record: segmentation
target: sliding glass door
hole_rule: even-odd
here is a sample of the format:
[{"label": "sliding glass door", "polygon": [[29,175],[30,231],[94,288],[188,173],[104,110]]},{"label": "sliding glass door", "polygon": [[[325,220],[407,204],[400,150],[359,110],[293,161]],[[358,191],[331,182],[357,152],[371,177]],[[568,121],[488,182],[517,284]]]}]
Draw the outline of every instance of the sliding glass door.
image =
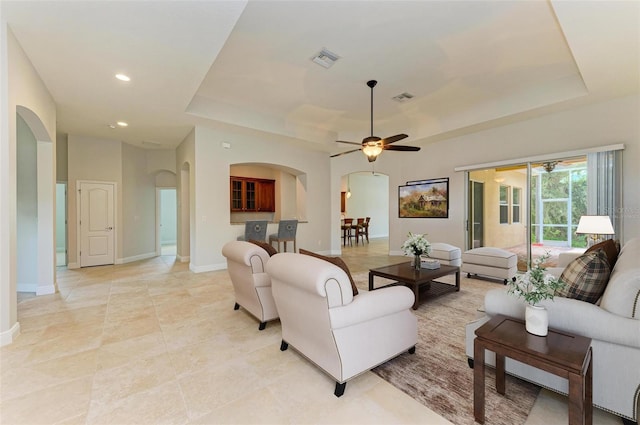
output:
[{"label": "sliding glass door", "polygon": [[556,265],[559,253],[568,250],[586,247],[585,236],[574,234],[581,215],[587,214],[587,156],[580,156],[536,163],[516,164],[469,172],[469,213],[471,226],[469,226],[469,247],[487,246],[501,248],[516,253],[518,257],[518,270],[525,271],[532,260],[546,254],[550,256],[546,264],[549,267]]}]

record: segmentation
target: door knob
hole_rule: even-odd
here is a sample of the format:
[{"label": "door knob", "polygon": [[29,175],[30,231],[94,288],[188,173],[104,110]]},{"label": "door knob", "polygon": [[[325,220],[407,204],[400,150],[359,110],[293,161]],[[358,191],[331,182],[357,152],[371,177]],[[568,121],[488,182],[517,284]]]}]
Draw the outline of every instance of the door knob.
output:
[{"label": "door knob", "polygon": [[109,226],[111,227],[107,227],[105,230],[109,231],[113,230],[113,227]]}]

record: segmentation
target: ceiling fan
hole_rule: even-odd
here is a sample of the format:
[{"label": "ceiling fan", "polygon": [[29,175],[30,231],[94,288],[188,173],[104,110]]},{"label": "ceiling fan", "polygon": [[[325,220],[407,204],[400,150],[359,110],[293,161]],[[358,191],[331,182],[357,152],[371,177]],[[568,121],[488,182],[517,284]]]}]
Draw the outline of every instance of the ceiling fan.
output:
[{"label": "ceiling fan", "polygon": [[409,136],[405,134],[399,134],[382,139],[379,137],[373,135],[373,89],[377,84],[377,80],[371,80],[366,83],[371,90],[371,135],[363,139],[362,143],[358,143],[338,140],[337,143],[342,143],[356,145],[360,145],[360,148],[333,155],[330,157],[335,157],[362,150],[369,162],[374,162],[383,150],[408,151],[419,151],[420,147],[393,145],[392,144]]}]

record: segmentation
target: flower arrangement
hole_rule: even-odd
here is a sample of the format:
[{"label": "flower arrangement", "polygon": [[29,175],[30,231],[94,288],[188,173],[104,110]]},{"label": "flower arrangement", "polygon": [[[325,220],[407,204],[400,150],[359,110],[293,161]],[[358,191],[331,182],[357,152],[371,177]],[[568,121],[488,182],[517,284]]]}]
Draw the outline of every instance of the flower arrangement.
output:
[{"label": "flower arrangement", "polygon": [[414,256],[427,255],[431,252],[431,245],[423,234],[413,234],[409,232],[407,240],[403,244],[401,248],[406,255]]},{"label": "flower arrangement", "polygon": [[555,292],[564,287],[564,283],[550,274],[546,273],[543,264],[549,257],[549,252],[535,260],[534,265],[530,270],[523,274],[518,276],[514,282],[509,282],[509,288],[508,293],[523,298],[526,303],[533,306],[537,305],[541,301],[547,299],[553,299]]}]

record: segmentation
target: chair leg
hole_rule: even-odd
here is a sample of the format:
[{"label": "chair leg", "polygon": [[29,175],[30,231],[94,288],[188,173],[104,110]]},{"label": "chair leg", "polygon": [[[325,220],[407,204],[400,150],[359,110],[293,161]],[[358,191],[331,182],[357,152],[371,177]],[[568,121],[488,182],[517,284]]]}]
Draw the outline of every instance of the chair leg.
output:
[{"label": "chair leg", "polygon": [[237,303],[235,303],[234,308],[234,310],[238,310],[240,307],[241,306]]},{"label": "chair leg", "polygon": [[286,343],[283,339],[281,342],[280,350],[282,351],[286,351],[288,348],[288,343]]},{"label": "chair leg", "polygon": [[266,322],[261,322],[259,326],[259,330],[261,331],[265,329],[266,327]]},{"label": "chair leg", "polygon": [[344,393],[346,386],[347,383],[346,382],[342,383],[336,382],[336,384],[334,394],[337,397],[341,397]]}]

